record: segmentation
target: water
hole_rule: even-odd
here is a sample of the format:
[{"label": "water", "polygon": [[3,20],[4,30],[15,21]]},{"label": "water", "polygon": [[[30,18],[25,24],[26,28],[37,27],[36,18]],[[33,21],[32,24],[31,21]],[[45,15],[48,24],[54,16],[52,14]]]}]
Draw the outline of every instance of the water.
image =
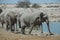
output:
[{"label": "water", "polygon": [[[50,29],[52,33],[56,34],[60,34],[60,22],[50,22],[49,26],[50,24]],[[43,23],[43,30],[44,32],[48,32],[47,26],[46,23]]]},{"label": "water", "polygon": [[[50,24],[50,29],[53,33],[60,34],[60,22],[50,22],[49,26]],[[44,32],[48,32],[47,26],[46,23],[43,23],[43,30]]]}]

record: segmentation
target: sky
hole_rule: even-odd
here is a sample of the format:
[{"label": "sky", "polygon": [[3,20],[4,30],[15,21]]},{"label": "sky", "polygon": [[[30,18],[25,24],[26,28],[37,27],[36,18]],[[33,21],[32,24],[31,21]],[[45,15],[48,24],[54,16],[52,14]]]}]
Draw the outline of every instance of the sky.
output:
[{"label": "sky", "polygon": [[[60,0],[30,0],[31,3],[60,3]],[[16,3],[20,0],[0,0],[0,3],[4,3],[5,4],[7,3],[10,4],[8,3],[12,4]]]}]

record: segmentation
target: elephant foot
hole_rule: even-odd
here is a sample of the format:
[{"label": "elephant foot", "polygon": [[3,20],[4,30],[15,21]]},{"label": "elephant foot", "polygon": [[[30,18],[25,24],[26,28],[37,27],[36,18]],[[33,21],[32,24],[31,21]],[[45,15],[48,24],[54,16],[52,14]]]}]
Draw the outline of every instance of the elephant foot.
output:
[{"label": "elephant foot", "polygon": [[24,34],[26,33],[21,33]]},{"label": "elephant foot", "polygon": [[20,34],[22,34],[26,35],[27,34],[23,32]]},{"label": "elephant foot", "polygon": [[20,34],[20,32],[15,32],[15,34]]},{"label": "elephant foot", "polygon": [[52,33],[50,33],[50,35],[55,35]]},{"label": "elephant foot", "polygon": [[6,29],[6,31],[9,31],[9,29]]},{"label": "elephant foot", "polygon": [[9,31],[10,27],[6,27],[6,30]]},{"label": "elephant foot", "polygon": [[12,33],[14,33],[14,30],[11,30]]},{"label": "elephant foot", "polygon": [[46,36],[51,36],[55,34],[52,33],[48,33],[50,34],[46,34]]},{"label": "elephant foot", "polygon": [[15,30],[18,32],[20,30]]},{"label": "elephant foot", "polygon": [[9,31],[9,27],[8,29],[5,30]]},{"label": "elephant foot", "polygon": [[3,26],[2,28],[4,28]]},{"label": "elephant foot", "polygon": [[14,33],[14,29],[13,31],[10,32]]}]

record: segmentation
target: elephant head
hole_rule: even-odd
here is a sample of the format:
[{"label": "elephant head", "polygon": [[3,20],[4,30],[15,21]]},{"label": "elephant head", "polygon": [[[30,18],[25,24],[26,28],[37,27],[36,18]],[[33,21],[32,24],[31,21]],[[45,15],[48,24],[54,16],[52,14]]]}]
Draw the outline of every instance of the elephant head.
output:
[{"label": "elephant head", "polygon": [[48,29],[48,30],[50,34],[50,35],[54,35],[53,34],[50,29],[49,22],[48,15],[43,13],[42,11],[40,14],[41,22],[40,26],[41,24],[41,29],[42,31],[41,32],[43,33],[42,23],[45,22],[46,22]]}]

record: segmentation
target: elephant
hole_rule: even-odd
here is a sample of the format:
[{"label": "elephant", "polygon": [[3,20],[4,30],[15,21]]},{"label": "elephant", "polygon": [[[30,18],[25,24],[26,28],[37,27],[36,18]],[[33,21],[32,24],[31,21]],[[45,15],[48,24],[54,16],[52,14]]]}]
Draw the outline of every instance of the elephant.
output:
[{"label": "elephant", "polygon": [[3,26],[6,22],[7,19],[6,14],[10,11],[2,9],[1,8],[0,20],[1,25],[2,23],[2,28],[4,28],[4,26]]},{"label": "elephant", "polygon": [[[18,28],[18,22],[20,24],[20,20],[18,20],[21,16],[22,14],[19,13],[21,12],[11,11],[7,13],[9,14],[6,15],[7,20],[6,21],[7,26],[6,29],[8,30],[9,29],[8,25],[9,23],[10,29],[13,33],[15,30],[18,31],[17,27]],[[16,27],[15,29],[15,25],[16,23]],[[19,25],[20,28],[21,26],[22,25]]]},{"label": "elephant", "polygon": [[[2,25],[2,27],[5,27],[3,25],[6,24],[6,28],[7,32],[9,29],[13,32],[15,29],[15,25],[16,23],[16,26],[18,22],[20,24],[20,20],[18,21],[19,17],[21,16],[20,12],[13,10],[15,11],[11,10],[6,9],[6,10],[2,12],[2,9],[0,12],[1,12],[0,17],[0,21]],[[19,25],[20,26],[21,28],[21,25]],[[16,27],[17,30],[17,25]]]},{"label": "elephant", "polygon": [[[11,11],[9,11],[6,16],[6,30],[9,30],[9,27],[12,32],[14,31],[14,29],[12,29],[13,26],[16,20],[16,19],[13,12]],[[8,25],[9,25],[9,26],[8,27]]]},{"label": "elephant", "polygon": [[8,21],[10,19],[7,18],[7,14],[10,12],[6,10],[4,11],[0,14],[0,21],[2,25],[2,29],[3,28],[5,27],[3,26],[5,23],[9,24]]},{"label": "elephant", "polygon": [[[20,17],[21,27],[21,33],[24,34],[25,34],[25,28],[27,27],[31,27],[29,29],[29,33],[27,34],[31,34],[32,31],[34,26],[38,25],[40,28],[41,32],[42,33],[43,33],[42,24],[44,22],[46,22],[48,27],[48,30],[51,36],[52,35],[54,34],[50,31],[49,24],[48,16],[44,16],[47,15],[42,12],[40,13],[32,13],[24,14]],[[40,26],[41,26],[42,27],[40,27]]]}]

